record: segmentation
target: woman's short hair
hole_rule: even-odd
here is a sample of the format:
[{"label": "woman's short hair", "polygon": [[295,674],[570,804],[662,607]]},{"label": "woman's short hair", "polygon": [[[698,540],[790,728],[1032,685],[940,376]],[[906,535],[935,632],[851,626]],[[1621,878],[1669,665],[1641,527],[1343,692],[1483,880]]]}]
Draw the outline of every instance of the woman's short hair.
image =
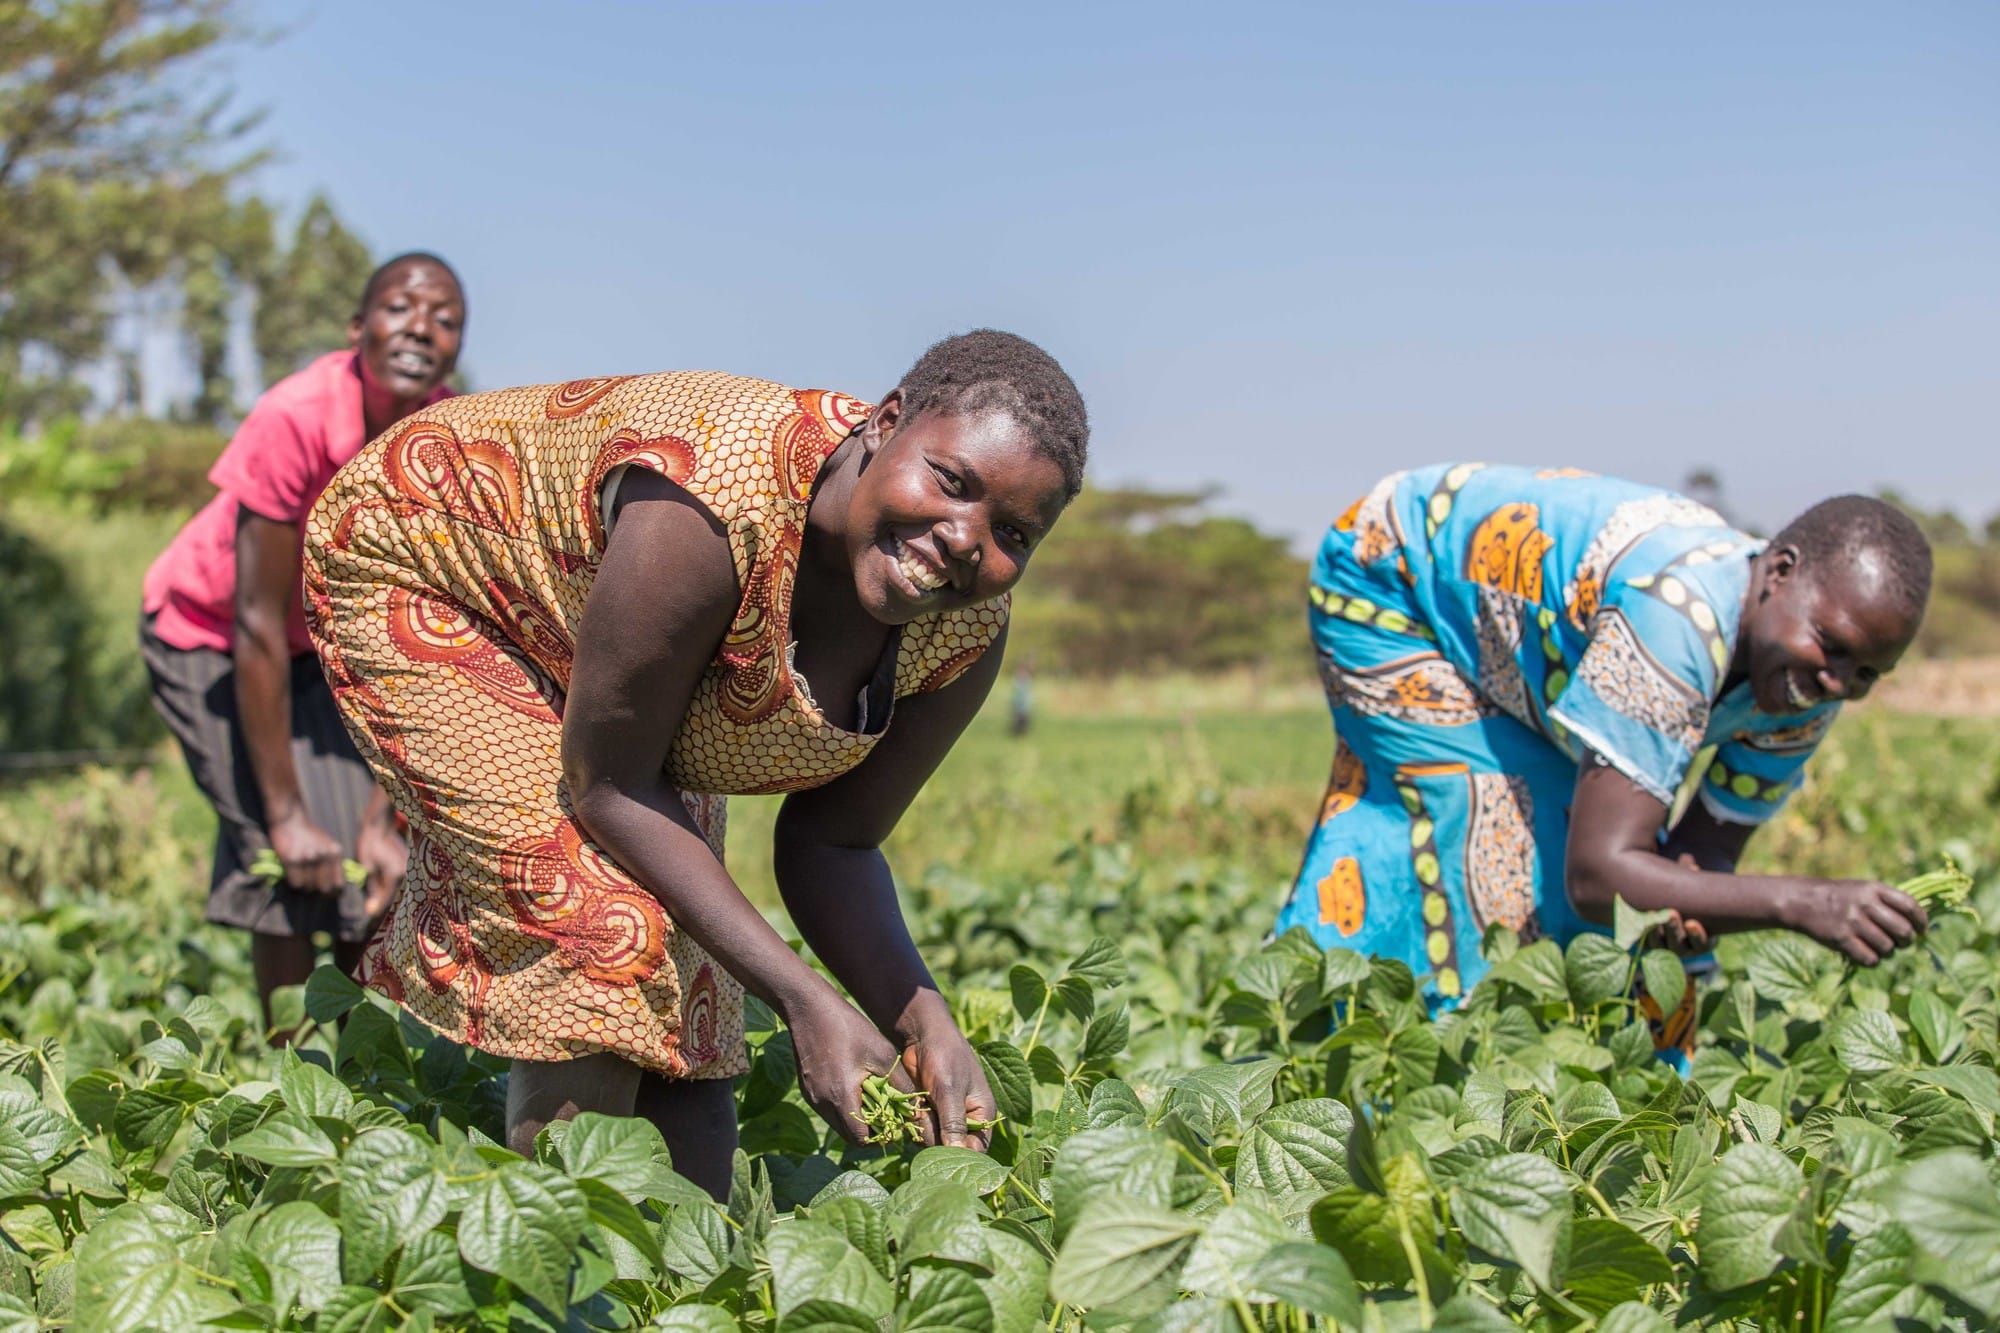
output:
[{"label": "woman's short hair", "polygon": [[1082,488],[1087,453],[1088,423],[1084,401],[1072,380],[1050,354],[1024,338],[998,330],[982,329],[948,337],[930,346],[898,383],[907,417],[930,411],[961,415],[987,411],[1003,411],[1031,434],[1037,450],[1061,467],[1068,497],[1073,499]]}]

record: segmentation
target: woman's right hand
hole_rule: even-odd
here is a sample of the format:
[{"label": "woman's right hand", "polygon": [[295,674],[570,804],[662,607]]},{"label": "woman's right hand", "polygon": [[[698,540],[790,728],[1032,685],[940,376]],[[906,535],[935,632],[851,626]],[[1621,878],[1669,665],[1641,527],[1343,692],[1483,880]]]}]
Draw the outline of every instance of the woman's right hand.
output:
[{"label": "woman's right hand", "polygon": [[340,843],[302,812],[268,826],[266,835],[283,868],[285,882],[296,889],[327,894],[338,894],[343,888],[342,862],[344,853]]},{"label": "woman's right hand", "polygon": [[867,1130],[860,1117],[860,1084],[866,1076],[888,1074],[895,1085],[906,1092],[914,1089],[899,1061],[897,1049],[861,1013],[828,987],[826,994],[789,1018],[802,1091],[809,1105],[849,1141],[858,1145],[866,1141]]},{"label": "woman's right hand", "polygon": [[1929,928],[1927,914],[1917,900],[1885,883],[1861,880],[1797,880],[1782,917],[1784,923],[1841,952],[1854,961],[1867,966],[1875,965],[1897,948],[1908,945]]}]

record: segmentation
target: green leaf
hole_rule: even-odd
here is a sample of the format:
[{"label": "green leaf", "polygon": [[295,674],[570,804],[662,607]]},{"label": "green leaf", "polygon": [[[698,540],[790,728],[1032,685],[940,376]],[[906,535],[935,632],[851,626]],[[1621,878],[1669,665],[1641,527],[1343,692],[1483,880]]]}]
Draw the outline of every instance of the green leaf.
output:
[{"label": "green leaf", "polygon": [[1060,1252],[1050,1274],[1050,1291],[1058,1301],[1083,1308],[1136,1317],[1152,1312],[1174,1298],[1176,1273],[1201,1230],[1200,1222],[1152,1203],[1116,1193],[1097,1197],[1083,1213]]},{"label": "green leaf", "polygon": [[984,1153],[969,1148],[941,1145],[920,1150],[911,1165],[911,1181],[950,1180],[964,1185],[980,1196],[991,1195],[1007,1180],[1009,1168]]},{"label": "green leaf", "polygon": [[1431,1333],[1512,1333],[1518,1326],[1487,1302],[1462,1292],[1447,1301],[1438,1309]]},{"label": "green leaf", "polygon": [[1042,1012],[1052,993],[1046,979],[1039,970],[1026,963],[1018,963],[1009,968],[1008,985],[1015,1012],[1023,1021],[1032,1023]]},{"label": "green leaf", "polygon": [[339,1288],[320,1312],[313,1326],[320,1333],[383,1333],[403,1326],[391,1305],[389,1295],[366,1287],[346,1285]]},{"label": "green leaf", "polygon": [[1852,1010],[1834,1025],[1831,1035],[1832,1049],[1842,1064],[1851,1071],[1864,1074],[1877,1073],[1896,1068],[1904,1062],[1903,1046],[1893,1020],[1888,1014],[1877,1010]]},{"label": "green leaf", "polygon": [[549,1309],[559,1311],[567,1306],[569,1270],[587,1216],[587,1202],[574,1181],[549,1168],[526,1162],[509,1164],[475,1188],[460,1217],[457,1239],[460,1254],[469,1265],[502,1277]]},{"label": "green leaf", "polygon": [[561,1162],[571,1177],[596,1179],[635,1203],[648,1199],[672,1199],[678,1192],[670,1165],[667,1146],[659,1130],[649,1121],[639,1116],[614,1116],[584,1111],[573,1118],[557,1146]]},{"label": "green leaf", "polygon": [[575,1182],[585,1197],[590,1221],[628,1245],[651,1266],[650,1276],[664,1269],[665,1261],[656,1229],[625,1196],[598,1179],[586,1177]]},{"label": "green leaf", "polygon": [[1597,1333],[1674,1333],[1674,1324],[1662,1314],[1639,1302],[1626,1302],[1613,1308],[1602,1316],[1597,1323]]},{"label": "green leaf", "polygon": [[1352,1274],[1339,1252],[1331,1247],[1307,1241],[1287,1240],[1251,1263],[1242,1276],[1249,1292],[1266,1296],[1348,1327],[1363,1324],[1362,1302]]},{"label": "green leaf", "polygon": [[0,1090],[0,1122],[11,1126],[19,1135],[24,1146],[40,1166],[49,1164],[83,1138],[83,1133],[73,1122],[42,1104],[26,1091]]},{"label": "green leaf", "polygon": [[288,1049],[281,1058],[278,1080],[285,1103],[290,1109],[309,1117],[324,1116],[344,1119],[353,1111],[354,1099],[350,1090],[332,1075]]},{"label": "green leaf", "polygon": [[1572,1302],[1593,1313],[1605,1312],[1639,1295],[1646,1286],[1673,1281],[1673,1267],[1666,1257],[1633,1229],[1614,1219],[1594,1217],[1574,1221],[1568,1268],[1567,1289]]},{"label": "green leaf", "polygon": [[1275,1248],[1297,1239],[1278,1216],[1261,1207],[1236,1202],[1209,1219],[1207,1227],[1191,1249],[1180,1279],[1182,1290],[1226,1299],[1249,1286],[1248,1273],[1253,1266]]},{"label": "green leaf", "polygon": [[1560,1002],[1568,999],[1568,986],[1563,953],[1552,940],[1542,939],[1520,950],[1488,972],[1488,979],[1496,984],[1504,983],[1519,987],[1535,1002]]},{"label": "green leaf", "polygon": [[1106,1078],[1091,1090],[1087,1112],[1081,1129],[1095,1129],[1121,1125],[1144,1127],[1147,1121],[1146,1108],[1130,1085],[1117,1078]]},{"label": "green leaf", "polygon": [[993,1276],[981,1284],[994,1315],[995,1333],[1033,1333],[1042,1328],[1042,1313],[1047,1300],[1049,1264],[1035,1245],[1019,1236],[997,1228],[989,1228],[984,1237],[994,1264]]},{"label": "green leaf", "polygon": [[1094,1199],[1113,1193],[1162,1208],[1171,1203],[1176,1154],[1172,1141],[1151,1130],[1127,1126],[1081,1131],[1062,1143],[1050,1173],[1055,1214],[1055,1237],[1059,1244]]},{"label": "green leaf", "polygon": [[1808,1189],[1801,1169],[1776,1148],[1763,1144],[1739,1144],[1730,1148],[1711,1169],[1703,1189],[1701,1214],[1697,1238],[1703,1279],[1712,1289],[1729,1290],[1763,1278],[1773,1272],[1788,1249],[1802,1245],[1801,1232],[1809,1234]]},{"label": "green leaf", "polygon": [[1826,1313],[1826,1327],[1830,1333],[1856,1333],[1899,1311],[1893,1308],[1923,1294],[1913,1286],[1912,1261],[1915,1249],[1909,1232],[1899,1224],[1889,1223],[1857,1237]]},{"label": "green leaf", "polygon": [[995,1040],[981,1043],[976,1049],[1003,1116],[1016,1123],[1027,1124],[1033,1118],[1033,1076],[1025,1056],[1014,1046],[1006,1041]]},{"label": "green leaf", "polygon": [[888,1314],[895,1302],[895,1292],[882,1272],[837,1229],[814,1218],[778,1222],[765,1237],[765,1255],[772,1270],[774,1294],[781,1319],[808,1301],[824,1300],[836,1302],[876,1318]]},{"label": "green leaf", "polygon": [[336,1162],[339,1155],[335,1145],[319,1126],[299,1112],[287,1109],[276,1113],[245,1135],[230,1140],[228,1148],[232,1153],[275,1166],[308,1167]]},{"label": "green leaf", "polygon": [[195,1236],[191,1219],[163,1206],[126,1204],[99,1218],[78,1244],[74,1321],[80,1327],[104,1333],[135,1333],[139,1330],[186,1328],[233,1303],[219,1290],[205,1286],[181,1259],[180,1250]]},{"label": "green leaf", "polygon": [[339,1225],[312,1202],[296,1201],[282,1203],[255,1224],[249,1241],[253,1251],[275,1278],[281,1273],[290,1277],[299,1302],[308,1310],[318,1310],[331,1299],[341,1284],[341,1238]]},{"label": "green leaf", "polygon": [[12,1125],[0,1121],[0,1198],[25,1194],[39,1190],[43,1182],[43,1174],[35,1152],[31,1148],[27,1139]]},{"label": "green leaf", "polygon": [[1081,954],[1066,967],[1066,975],[1084,979],[1095,989],[1113,989],[1124,985],[1129,975],[1122,952],[1117,944],[1109,938],[1100,936],[1093,939]]},{"label": "green leaf", "polygon": [[393,1251],[444,1220],[449,1207],[449,1190],[432,1148],[410,1131],[382,1127],[363,1130],[346,1149],[338,1168],[345,1274],[358,1283],[364,1283]]},{"label": "green leaf", "polygon": [[896,1235],[899,1266],[906,1267],[919,1259],[941,1259],[991,1269],[991,1257],[984,1240],[983,1213],[976,1195],[963,1183],[942,1179],[920,1185],[913,1183],[892,1198],[892,1208],[903,1207],[906,1197],[917,1200],[905,1214],[892,1214],[891,1224]]},{"label": "green leaf", "polygon": [[1996,1191],[1984,1163],[1970,1154],[1953,1150],[1929,1156],[1907,1167],[1893,1185],[1889,1199],[1892,1210],[1918,1247],[1912,1265],[1917,1278],[1946,1290],[1991,1318],[2000,1318],[2000,1191]]},{"label": "green leaf", "polygon": [[1322,964],[1320,982],[1321,992],[1329,997],[1366,982],[1373,968],[1367,957],[1355,951],[1343,948],[1334,948],[1326,951]]},{"label": "green leaf", "polygon": [[0,1295],[0,1333],[40,1333],[41,1323],[34,1308],[25,1301],[13,1295]]},{"label": "green leaf", "polygon": [[1953,1008],[1929,990],[1919,989],[1912,992],[1909,1002],[1908,1018],[1911,1026],[1931,1059],[1940,1062],[1947,1060],[1961,1048],[1967,1035],[1967,1027]]},{"label": "green leaf", "polygon": [[1649,949],[1640,957],[1640,973],[1646,992],[1659,1006],[1663,1014],[1670,1016],[1678,1009],[1685,995],[1688,983],[1685,965],[1677,955],[1666,949]]},{"label": "green leaf", "polygon": [[812,1198],[812,1206],[817,1207],[839,1198],[855,1198],[878,1210],[882,1209],[888,1203],[889,1193],[875,1178],[862,1172],[850,1170],[843,1172],[830,1182]]},{"label": "green leaf", "polygon": [[127,1089],[117,1102],[112,1118],[113,1128],[119,1142],[130,1152],[149,1148],[164,1151],[178,1130],[189,1109],[187,1103],[149,1087]]},{"label": "green leaf", "polygon": [[927,1268],[918,1271],[912,1279],[910,1295],[896,1310],[896,1327],[902,1333],[995,1333],[995,1316],[980,1283],[964,1271],[951,1268]]},{"label": "green leaf", "polygon": [[467,1283],[467,1272],[453,1238],[438,1230],[415,1236],[403,1245],[396,1266],[394,1289],[396,1301],[406,1309],[430,1311],[442,1317],[466,1314],[474,1308],[475,1301]]},{"label": "green leaf", "polygon": [[1353,1124],[1352,1114],[1345,1105],[1331,1099],[1315,1098],[1285,1103],[1259,1117],[1240,1145],[1236,1161],[1237,1186],[1261,1189],[1275,1195],[1309,1191],[1321,1193],[1351,1183],[1346,1167],[1347,1139]]},{"label": "green leaf", "polygon": [[1829,951],[1797,934],[1786,931],[1767,931],[1753,935],[1745,944],[1745,972],[1757,995],[1787,1006],[1799,1005],[1813,998],[1819,975],[1833,958]]},{"label": "green leaf", "polygon": [[837,1197],[813,1203],[809,1216],[838,1232],[866,1257],[884,1278],[892,1278],[896,1275],[889,1253],[887,1224],[879,1208],[859,1198]]},{"label": "green leaf", "polygon": [[687,1333],[737,1333],[741,1326],[735,1318],[725,1310],[713,1305],[679,1304],[667,1308],[654,1317],[647,1327],[683,1330]]},{"label": "green leaf", "polygon": [[1079,1052],[1080,1058],[1085,1064],[1102,1065],[1125,1048],[1130,1038],[1130,1015],[1123,1004],[1118,1004],[1097,1013],[1089,1020]]},{"label": "green leaf", "polygon": [[1570,942],[1564,960],[1565,983],[1570,997],[1580,1009],[1589,1009],[1602,1002],[1624,995],[1632,972],[1632,960],[1628,953],[1606,936],[1585,932]]},{"label": "green leaf", "polygon": [[1641,911],[1631,906],[1619,895],[1614,900],[1613,941],[1621,951],[1630,951],[1653,929],[1668,922],[1674,913],[1668,909]]},{"label": "green leaf", "polygon": [[779,1333],[879,1333],[879,1321],[861,1312],[832,1301],[812,1301],[802,1305],[778,1323]]},{"label": "green leaf", "polygon": [[1534,1154],[1514,1153],[1492,1159],[1460,1179],[1451,1189],[1452,1216],[1471,1243],[1497,1257],[1515,1262],[1546,1290],[1558,1289],[1569,1243],[1572,1200],[1571,1184],[1557,1164]]},{"label": "green leaf", "polygon": [[1278,1061],[1269,1057],[1258,1057],[1240,1062],[1200,1066],[1176,1078],[1169,1089],[1163,1110],[1179,1111],[1185,1121],[1205,1137],[1212,1139],[1225,1128],[1238,1132],[1271,1105],[1273,1098],[1272,1082],[1280,1067]]},{"label": "green leaf", "polygon": [[366,992],[339,968],[331,965],[321,965],[309,976],[304,988],[304,1002],[307,1015],[318,1024],[334,1023],[366,1000]]},{"label": "green leaf", "polygon": [[1980,1065],[1960,1064],[1948,1066],[1915,1070],[1912,1075],[1915,1080],[1945,1089],[1962,1098],[1979,1114],[1986,1132],[1990,1135],[1994,1129],[1996,1117],[2000,1117],[2000,1076],[1992,1069]]}]

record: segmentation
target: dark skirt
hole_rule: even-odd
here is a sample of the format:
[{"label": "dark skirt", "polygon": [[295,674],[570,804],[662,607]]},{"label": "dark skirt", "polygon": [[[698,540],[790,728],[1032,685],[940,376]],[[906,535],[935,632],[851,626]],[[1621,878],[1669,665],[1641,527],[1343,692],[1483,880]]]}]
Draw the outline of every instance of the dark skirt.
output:
[{"label": "dark skirt", "polygon": [[[364,941],[369,933],[359,887],[347,886],[336,896],[270,884],[247,869],[257,852],[267,847],[261,798],[237,716],[233,658],[212,650],[175,648],[159,640],[150,617],[142,618],[140,640],[156,706],[180,744],[196,784],[213,805],[219,820],[206,916],[209,921],[269,935],[295,936],[324,931],[343,941]],[[292,658],[291,750],[308,816],[341,843],[346,857],[353,858],[361,818],[376,784],[348,735],[317,658],[309,654]]]}]

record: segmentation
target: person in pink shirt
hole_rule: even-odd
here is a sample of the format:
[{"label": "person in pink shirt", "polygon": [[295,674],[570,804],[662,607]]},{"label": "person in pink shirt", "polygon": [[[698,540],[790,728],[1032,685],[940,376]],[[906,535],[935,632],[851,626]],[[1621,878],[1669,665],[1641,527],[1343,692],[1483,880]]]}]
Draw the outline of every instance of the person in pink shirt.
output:
[{"label": "person in pink shirt", "polygon": [[[180,744],[196,782],[215,807],[219,819],[207,919],[253,932],[252,961],[268,1025],[272,990],[305,981],[317,958],[314,934],[331,934],[336,962],[350,972],[401,880],[408,858],[389,804],[347,735],[306,632],[301,600],[302,520],[341,465],[404,416],[452,394],[444,383],[456,364],[465,322],[465,295],[451,266],[431,254],[413,253],[391,259],[371,274],[348,328],[350,349],[326,354],[271,387],[254,406],[209,474],[219,492],[182,530],[147,572],[140,639],[156,705]],[[274,884],[250,871],[255,856],[268,846],[284,870]],[[348,884],[342,862],[352,859],[368,871],[363,885]]]}]

